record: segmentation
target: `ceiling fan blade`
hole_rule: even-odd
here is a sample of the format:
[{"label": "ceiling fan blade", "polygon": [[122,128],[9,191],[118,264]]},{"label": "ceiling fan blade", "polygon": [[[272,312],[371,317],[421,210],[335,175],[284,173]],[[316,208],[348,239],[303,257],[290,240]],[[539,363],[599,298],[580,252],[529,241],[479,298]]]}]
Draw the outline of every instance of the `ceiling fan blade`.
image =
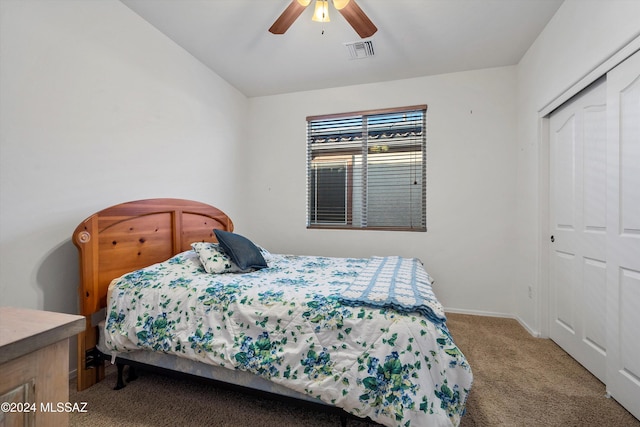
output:
[{"label": "ceiling fan blade", "polygon": [[298,17],[299,17],[306,8],[311,1],[304,1],[301,3],[306,3],[306,5],[301,4],[298,0],[293,0],[290,4],[282,13],[276,20],[269,29],[269,32],[276,34],[284,34]]},{"label": "ceiling fan blade", "polygon": [[370,37],[377,31],[377,27],[373,23],[357,4],[354,0],[350,0],[344,7],[337,9],[341,14],[360,36],[362,38]]}]

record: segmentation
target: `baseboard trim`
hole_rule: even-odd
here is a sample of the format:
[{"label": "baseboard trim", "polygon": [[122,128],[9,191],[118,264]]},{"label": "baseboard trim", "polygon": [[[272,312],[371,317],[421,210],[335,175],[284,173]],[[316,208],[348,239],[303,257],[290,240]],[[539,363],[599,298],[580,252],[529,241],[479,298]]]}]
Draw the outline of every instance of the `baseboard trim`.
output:
[{"label": "baseboard trim", "polygon": [[512,314],[496,312],[492,312],[476,310],[472,310],[451,308],[445,308],[445,313],[463,314],[470,315],[490,317],[507,318],[516,320],[528,333],[534,337],[539,338],[541,337],[541,334],[533,329],[525,322],[519,317]]}]

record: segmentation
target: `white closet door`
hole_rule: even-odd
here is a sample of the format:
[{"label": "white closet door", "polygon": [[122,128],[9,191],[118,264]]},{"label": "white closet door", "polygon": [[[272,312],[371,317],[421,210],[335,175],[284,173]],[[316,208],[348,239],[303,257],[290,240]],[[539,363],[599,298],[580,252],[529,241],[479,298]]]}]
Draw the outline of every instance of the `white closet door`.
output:
[{"label": "white closet door", "polygon": [[640,51],[607,74],[607,102],[609,113],[608,117],[607,172],[608,179],[607,190],[607,244],[608,250],[607,289],[608,320],[606,329],[608,354],[606,383],[608,392],[636,417],[640,419]]},{"label": "white closet door", "polygon": [[604,383],[606,374],[606,238],[606,149],[607,137],[606,83],[603,78],[586,89],[553,113],[550,118],[550,222],[551,226],[550,263],[550,337]]}]

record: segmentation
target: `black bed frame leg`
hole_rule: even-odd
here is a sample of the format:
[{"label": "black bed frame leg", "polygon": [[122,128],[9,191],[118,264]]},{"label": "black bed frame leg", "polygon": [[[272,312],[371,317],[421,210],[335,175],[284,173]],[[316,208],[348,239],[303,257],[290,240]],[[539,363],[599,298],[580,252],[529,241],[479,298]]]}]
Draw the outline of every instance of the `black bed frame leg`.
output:
[{"label": "black bed frame leg", "polygon": [[116,363],[117,369],[117,382],[115,388],[114,386],[114,390],[119,390],[125,387],[125,384],[123,378],[124,364],[120,363]]}]

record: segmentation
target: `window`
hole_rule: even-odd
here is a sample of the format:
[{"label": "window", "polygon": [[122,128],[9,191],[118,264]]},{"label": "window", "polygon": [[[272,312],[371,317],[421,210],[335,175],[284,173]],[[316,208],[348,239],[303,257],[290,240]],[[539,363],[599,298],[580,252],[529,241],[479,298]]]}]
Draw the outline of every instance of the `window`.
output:
[{"label": "window", "polygon": [[310,117],[307,118],[307,227],[312,228],[336,228],[426,231],[426,104],[410,107]]}]

